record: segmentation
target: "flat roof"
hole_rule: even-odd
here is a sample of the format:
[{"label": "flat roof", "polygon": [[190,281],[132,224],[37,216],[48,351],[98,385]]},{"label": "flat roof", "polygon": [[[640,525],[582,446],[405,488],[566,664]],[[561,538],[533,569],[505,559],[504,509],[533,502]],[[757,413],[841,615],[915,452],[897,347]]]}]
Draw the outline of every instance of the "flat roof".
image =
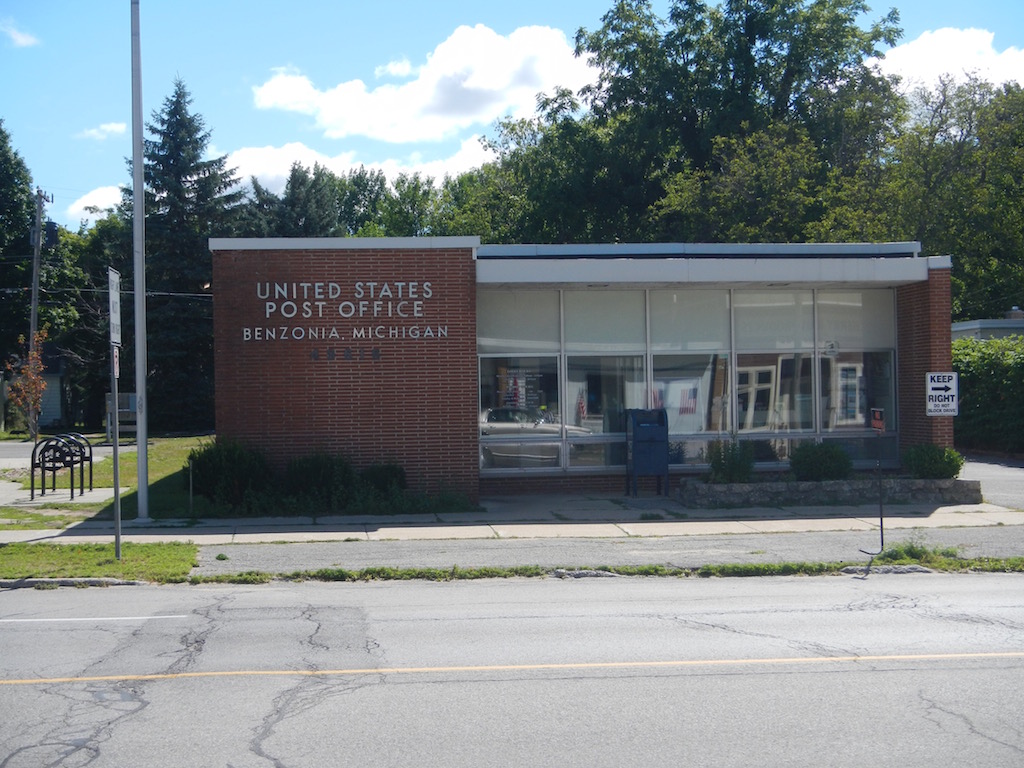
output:
[{"label": "flat roof", "polygon": [[350,237],[322,238],[210,238],[208,247],[210,251],[230,250],[275,251],[294,250],[394,250],[453,249],[457,248],[474,249],[480,245],[479,236],[454,236],[450,237]]}]

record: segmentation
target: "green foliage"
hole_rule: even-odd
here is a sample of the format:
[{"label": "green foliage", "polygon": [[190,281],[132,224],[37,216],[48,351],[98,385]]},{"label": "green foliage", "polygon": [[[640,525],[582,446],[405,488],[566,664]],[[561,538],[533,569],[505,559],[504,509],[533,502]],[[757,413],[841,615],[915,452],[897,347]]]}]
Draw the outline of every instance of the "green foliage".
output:
[{"label": "green foliage", "polygon": [[931,548],[918,540],[911,540],[888,546],[877,558],[875,562],[900,564],[909,563],[918,563],[924,565],[936,565],[940,562],[959,558],[959,551],[955,548],[943,548],[939,549]]},{"label": "green foliage", "polygon": [[234,220],[243,197],[234,170],[227,167],[227,156],[208,157],[211,135],[200,116],[191,110],[192,98],[182,80],[175,81],[173,91],[147,127],[152,138],[145,140],[146,228],[148,309],[147,326],[149,377],[149,424],[153,430],[193,431],[213,428],[213,370],[212,303],[208,295],[212,277],[212,259],[208,246],[209,238],[234,234]]},{"label": "green foliage", "polygon": [[[36,332],[33,346],[26,348],[22,361],[8,361],[5,366],[7,373],[13,377],[9,386],[8,397],[13,404],[25,413],[30,440],[34,441],[38,440],[39,428],[38,421],[43,397],[46,387],[46,382],[43,374],[45,367],[42,361],[42,349],[48,335],[48,329],[44,328]],[[25,344],[24,336],[19,336],[19,342]]]},{"label": "green foliage", "polygon": [[753,469],[754,461],[753,448],[749,443],[736,440],[728,441],[713,441],[708,444],[707,457],[710,468],[708,479],[710,483],[741,483],[746,482],[750,479]]},{"label": "green foliage", "polygon": [[285,470],[284,485],[285,492],[292,497],[304,499],[321,507],[324,512],[338,512],[344,510],[349,504],[355,491],[357,477],[354,469],[346,459],[324,453],[317,453],[290,460]]},{"label": "green foliage", "polygon": [[291,460],[281,474],[273,472],[263,454],[233,441],[218,440],[204,444],[190,452],[189,461],[192,466],[193,490],[220,507],[208,511],[213,514],[242,515],[246,514],[318,516],[328,514],[436,514],[441,512],[462,511],[474,508],[463,494],[443,490],[430,494],[407,490],[405,469],[397,464],[372,465],[357,473],[346,458],[321,452]]},{"label": "green foliage", "polygon": [[958,452],[951,448],[942,448],[929,443],[910,447],[903,452],[902,459],[903,466],[914,478],[929,479],[948,479],[955,478],[959,473],[965,460]]},{"label": "green foliage", "polygon": [[954,341],[952,347],[953,370],[959,373],[959,414],[955,419],[955,432],[957,444],[963,447],[1015,452],[1024,451],[1024,337],[1013,336],[1008,338],[983,340],[965,338]]},{"label": "green foliage", "polygon": [[852,468],[852,461],[846,451],[839,445],[833,442],[813,443],[807,442],[795,447],[790,456],[790,467],[797,480],[804,481],[840,480],[848,478]]},{"label": "green foliage", "polygon": [[230,440],[215,440],[192,450],[188,459],[192,469],[192,479],[194,492],[230,509],[236,513],[250,511],[254,497],[270,488],[271,474],[268,462],[260,452]]},{"label": "green foliage", "polygon": [[366,486],[382,494],[388,494],[407,489],[407,480],[404,467],[398,464],[389,463],[371,465],[360,471],[359,476],[361,482]]},{"label": "green foliage", "polygon": [[18,335],[29,331],[29,294],[24,289],[31,284],[31,261],[25,254],[31,254],[30,231],[34,223],[35,202],[31,176],[23,160],[11,143],[11,139],[0,118],[0,330],[0,360],[5,360],[16,351]]}]

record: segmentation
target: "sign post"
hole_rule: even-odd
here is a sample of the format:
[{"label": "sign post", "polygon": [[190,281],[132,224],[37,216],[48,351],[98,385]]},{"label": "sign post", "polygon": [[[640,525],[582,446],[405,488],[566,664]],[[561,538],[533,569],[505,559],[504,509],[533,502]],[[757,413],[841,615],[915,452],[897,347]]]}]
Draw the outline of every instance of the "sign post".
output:
[{"label": "sign post", "polygon": [[875,431],[878,438],[876,442],[876,477],[878,494],[879,516],[880,548],[878,552],[871,552],[861,549],[862,553],[875,557],[884,551],[884,521],[883,488],[880,467],[881,463],[882,447],[881,439],[886,429],[884,409],[880,408],[870,408],[870,414],[871,426]]},{"label": "sign post", "polygon": [[119,372],[119,353],[121,345],[120,279],[120,273],[108,266],[111,364],[111,406],[113,420],[111,433],[112,437],[113,482],[114,486],[115,550],[115,559],[121,561],[121,517],[119,475],[119,403],[118,382]]}]

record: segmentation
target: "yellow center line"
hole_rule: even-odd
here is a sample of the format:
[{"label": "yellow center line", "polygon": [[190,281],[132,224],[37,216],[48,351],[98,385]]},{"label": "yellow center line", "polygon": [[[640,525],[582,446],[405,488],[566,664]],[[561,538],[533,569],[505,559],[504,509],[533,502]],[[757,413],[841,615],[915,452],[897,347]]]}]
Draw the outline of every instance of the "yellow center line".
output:
[{"label": "yellow center line", "polygon": [[773,665],[791,665],[833,663],[896,662],[1024,658],[1024,651],[1003,652],[911,654],[867,655],[738,659],[716,659],[649,661],[589,662],[414,667],[366,668],[323,670],[224,670],[220,671],[86,676],[19,679],[0,679],[0,685],[40,685],[64,683],[151,681],[196,678],[250,677],[269,676],[318,677],[377,675],[548,671],[610,669],[660,669],[694,667],[723,667]]}]

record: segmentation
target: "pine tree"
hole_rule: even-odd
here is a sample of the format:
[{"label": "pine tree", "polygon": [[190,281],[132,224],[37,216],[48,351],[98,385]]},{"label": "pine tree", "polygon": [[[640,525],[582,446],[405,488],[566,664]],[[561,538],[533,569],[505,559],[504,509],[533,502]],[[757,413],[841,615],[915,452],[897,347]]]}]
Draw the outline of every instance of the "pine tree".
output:
[{"label": "pine tree", "polygon": [[152,137],[145,142],[147,289],[148,384],[149,424],[156,430],[192,430],[213,428],[213,367],[211,278],[213,265],[207,239],[232,234],[234,221],[244,194],[232,169],[227,168],[226,156],[206,159],[210,136],[201,117],[190,110],[192,99],[183,81],[177,80],[173,92],[147,127]]}]

